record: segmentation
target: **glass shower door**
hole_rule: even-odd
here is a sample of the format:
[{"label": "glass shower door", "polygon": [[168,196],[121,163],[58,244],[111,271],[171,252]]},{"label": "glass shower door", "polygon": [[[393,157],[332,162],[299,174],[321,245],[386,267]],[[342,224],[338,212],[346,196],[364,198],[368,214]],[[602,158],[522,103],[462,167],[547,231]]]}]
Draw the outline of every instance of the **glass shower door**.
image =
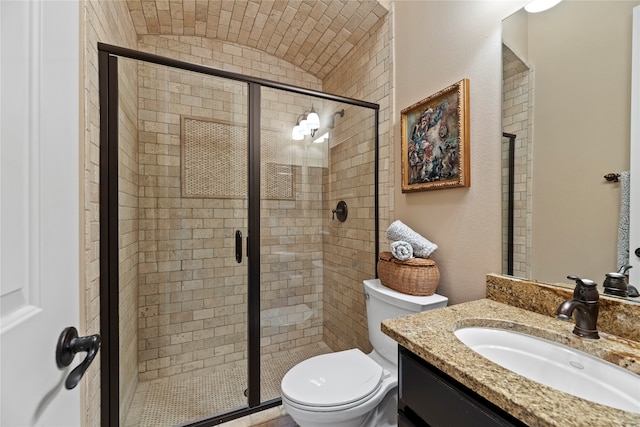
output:
[{"label": "glass shower door", "polygon": [[247,271],[246,246],[248,207],[247,195],[248,147],[247,115],[248,84],[131,59],[119,58],[119,185],[120,277],[119,308],[121,425],[158,427],[179,425],[247,406]]},{"label": "glass shower door", "polygon": [[[260,146],[261,159],[260,220],[260,322],[261,402],[281,397],[280,383],[287,371],[300,362],[316,355],[357,347],[366,349],[369,345],[364,314],[362,280],[375,277],[375,112],[370,109],[324,98],[292,93],[272,88],[262,88]],[[320,127],[294,139],[292,128],[310,115],[312,111],[319,115]],[[348,205],[347,219],[343,222],[335,211],[340,200]]]},{"label": "glass shower door", "polygon": [[[322,341],[322,280],[323,178],[326,171],[328,151],[326,143],[313,143],[309,134],[304,140],[292,140],[292,128],[305,112],[329,110],[328,104],[335,104],[315,97],[294,94],[276,89],[262,88],[260,145],[261,160],[260,165],[261,188],[260,193],[260,353],[261,402],[281,397],[280,384],[283,376],[292,367],[304,359],[330,351]],[[317,140],[326,131],[325,127],[314,132]]]}]

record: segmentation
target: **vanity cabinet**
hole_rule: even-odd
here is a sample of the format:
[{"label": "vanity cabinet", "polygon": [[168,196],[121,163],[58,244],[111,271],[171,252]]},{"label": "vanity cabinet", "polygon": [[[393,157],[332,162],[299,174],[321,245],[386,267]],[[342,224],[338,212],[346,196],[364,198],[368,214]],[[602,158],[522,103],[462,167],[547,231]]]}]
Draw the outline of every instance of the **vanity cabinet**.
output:
[{"label": "vanity cabinet", "polygon": [[477,427],[510,426],[526,426],[523,423],[428,363],[405,348],[399,345],[399,370],[398,427],[449,426],[470,426]]}]

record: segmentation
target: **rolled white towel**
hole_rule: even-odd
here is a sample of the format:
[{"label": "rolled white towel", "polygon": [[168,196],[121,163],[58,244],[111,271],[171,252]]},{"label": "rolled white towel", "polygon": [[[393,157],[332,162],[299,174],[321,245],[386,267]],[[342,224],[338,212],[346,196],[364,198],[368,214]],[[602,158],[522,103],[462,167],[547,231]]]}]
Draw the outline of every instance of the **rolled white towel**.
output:
[{"label": "rolled white towel", "polygon": [[411,244],[407,242],[403,241],[393,241],[390,246],[392,255],[399,260],[404,261],[413,258],[413,248]]},{"label": "rolled white towel", "polygon": [[414,256],[418,257],[427,258],[439,247],[425,238],[400,221],[401,220],[396,220],[387,228],[386,235],[387,239],[394,241],[403,241],[409,243],[413,249]]}]

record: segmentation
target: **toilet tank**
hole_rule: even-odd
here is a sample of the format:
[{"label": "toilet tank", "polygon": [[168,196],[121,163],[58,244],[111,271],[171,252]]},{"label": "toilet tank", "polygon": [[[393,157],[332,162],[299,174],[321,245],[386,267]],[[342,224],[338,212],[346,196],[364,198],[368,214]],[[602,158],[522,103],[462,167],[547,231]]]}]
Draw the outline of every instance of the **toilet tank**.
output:
[{"label": "toilet tank", "polygon": [[446,297],[436,294],[428,296],[415,296],[401,293],[386,287],[380,283],[379,279],[363,280],[366,303],[366,310],[369,338],[376,352],[394,365],[397,365],[397,343],[381,331],[381,322],[386,319],[399,317],[446,306],[448,301]]}]

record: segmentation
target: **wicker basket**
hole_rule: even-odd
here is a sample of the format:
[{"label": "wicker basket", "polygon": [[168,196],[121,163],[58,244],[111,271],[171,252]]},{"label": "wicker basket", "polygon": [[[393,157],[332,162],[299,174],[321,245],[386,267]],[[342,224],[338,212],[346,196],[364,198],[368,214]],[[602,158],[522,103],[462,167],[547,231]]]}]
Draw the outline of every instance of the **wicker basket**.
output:
[{"label": "wicker basket", "polygon": [[435,261],[425,258],[414,258],[404,261],[399,260],[394,257],[391,252],[380,252],[377,267],[378,275],[382,284],[401,293],[420,296],[425,296],[434,294],[439,283],[440,273]]}]

